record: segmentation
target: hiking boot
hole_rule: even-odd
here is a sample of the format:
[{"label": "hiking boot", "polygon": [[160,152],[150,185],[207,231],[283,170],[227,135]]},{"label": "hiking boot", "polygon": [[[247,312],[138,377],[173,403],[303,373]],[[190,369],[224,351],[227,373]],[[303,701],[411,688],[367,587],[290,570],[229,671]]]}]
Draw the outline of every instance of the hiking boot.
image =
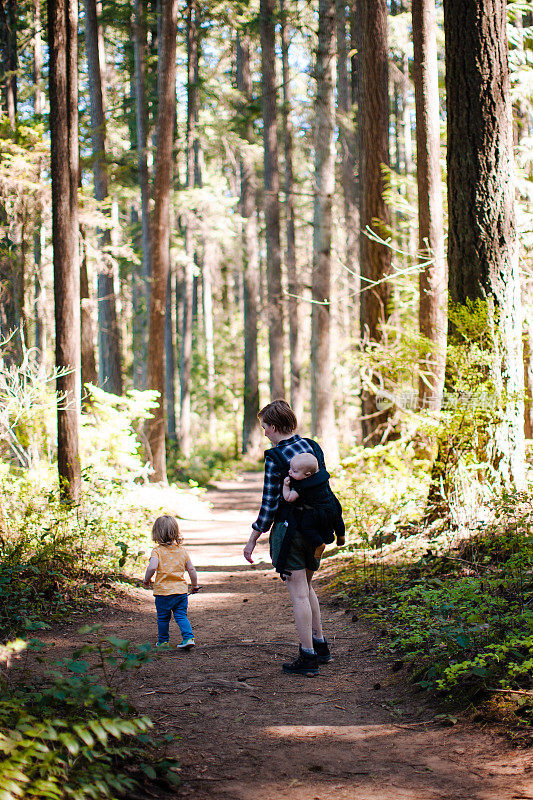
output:
[{"label": "hiking boot", "polygon": [[316,653],[311,654],[303,651],[301,645],[300,645],[298,657],[294,661],[282,664],[283,672],[290,674],[307,676],[309,677],[318,675],[318,662]]},{"label": "hiking boot", "polygon": [[193,647],[195,646],[195,641],[193,637],[187,637],[189,638],[184,638],[182,642],[181,643],[177,645],[177,649],[180,650],[185,651],[189,650]]},{"label": "hiking boot", "polygon": [[330,652],[327,640],[322,641],[324,642],[319,641],[313,637],[313,646],[316,653],[317,657],[318,664],[324,664],[329,662],[332,660],[332,656]]}]

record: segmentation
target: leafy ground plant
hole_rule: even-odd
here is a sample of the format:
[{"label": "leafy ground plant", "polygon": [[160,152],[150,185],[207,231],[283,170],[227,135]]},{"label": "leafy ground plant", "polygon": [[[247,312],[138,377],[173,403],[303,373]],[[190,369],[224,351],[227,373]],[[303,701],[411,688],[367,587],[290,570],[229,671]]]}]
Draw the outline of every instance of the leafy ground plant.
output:
[{"label": "leafy ground plant", "polygon": [[[11,670],[3,668],[0,701],[0,750],[4,754],[0,766],[0,800],[18,800],[50,798],[80,800],[107,798],[111,800],[139,790],[147,780],[161,788],[178,783],[178,763],[166,754],[173,736],[154,738],[150,719],[136,714],[134,708],[113,684],[117,673],[140,666],[151,657],[149,645],[134,646],[129,642],[111,637],[105,639],[99,636],[97,626],[86,626],[80,633],[97,633],[97,641],[74,654],[74,658],[54,665],[37,692],[34,685],[9,681]],[[0,663],[7,665],[27,644],[19,640],[1,648]],[[43,645],[34,640],[29,647],[39,650]]]},{"label": "leafy ground plant", "polygon": [[7,472],[2,473],[0,467],[0,635],[5,641],[43,620],[49,623],[59,619],[76,608],[95,601],[98,588],[121,576],[124,569],[132,570],[144,555],[139,546],[139,528],[148,526],[149,511],[137,508],[134,515],[119,509],[120,489],[113,486],[113,505],[109,502],[110,486],[87,487],[80,506],[67,506],[59,502],[57,494],[50,492],[26,473],[17,476]]},{"label": "leafy ground plant", "polygon": [[[333,586],[369,619],[379,624],[384,633],[381,646],[382,653],[400,660],[410,668],[414,681],[423,689],[435,691],[445,700],[463,707],[470,705],[477,706],[491,696],[502,694],[513,704],[515,711],[514,724],[520,728],[533,723],[533,549],[532,500],[526,496],[515,495],[500,500],[493,524],[483,526],[450,548],[440,551],[426,542],[426,554],[413,560],[399,558],[389,559],[377,551],[354,555],[334,582]],[[368,568],[368,563],[379,562],[379,569]],[[424,530],[418,538],[425,539]]]}]

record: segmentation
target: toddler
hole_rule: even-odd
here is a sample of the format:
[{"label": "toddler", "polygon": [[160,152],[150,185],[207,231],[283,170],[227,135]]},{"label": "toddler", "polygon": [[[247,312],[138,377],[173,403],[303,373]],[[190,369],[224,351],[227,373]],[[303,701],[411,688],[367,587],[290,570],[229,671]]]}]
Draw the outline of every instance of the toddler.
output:
[{"label": "toddler", "polygon": [[153,589],[157,615],[158,637],[158,645],[169,643],[169,624],[172,613],[181,632],[183,641],[176,647],[181,650],[190,650],[195,644],[193,631],[187,615],[188,601],[188,587],[184,572],[188,572],[191,582],[191,593],[196,593],[199,589],[196,571],[188,554],[182,545],[182,539],[177,521],[174,516],[164,515],[156,519],[152,528],[152,538],[156,545],[152,551],[143,582],[144,588],[149,589],[151,585],[151,578],[155,575]]},{"label": "toddler", "polygon": [[327,544],[333,541],[335,532],[337,539],[337,545],[342,546],[345,542],[345,530],[340,503],[329,486],[329,474],[324,467],[320,469],[317,458],[312,453],[299,453],[291,459],[288,475],[283,482],[283,497],[286,502],[295,504],[294,520],[289,519],[302,534],[311,540],[315,547],[315,557],[320,558]]}]

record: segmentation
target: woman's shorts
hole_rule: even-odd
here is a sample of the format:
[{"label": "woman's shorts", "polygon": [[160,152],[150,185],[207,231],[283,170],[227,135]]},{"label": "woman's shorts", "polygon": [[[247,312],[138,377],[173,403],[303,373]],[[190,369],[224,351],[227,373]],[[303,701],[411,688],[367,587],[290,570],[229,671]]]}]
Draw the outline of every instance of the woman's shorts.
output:
[{"label": "woman's shorts", "polygon": [[[314,554],[316,547],[310,540],[303,536],[299,531],[294,531],[289,550],[285,564],[285,569],[291,572],[296,570],[307,569],[315,572],[320,567],[320,559],[315,558]],[[277,522],[272,527],[269,540],[270,548],[270,555],[274,568],[276,566],[281,546],[286,530],[286,524],[283,522]]]}]

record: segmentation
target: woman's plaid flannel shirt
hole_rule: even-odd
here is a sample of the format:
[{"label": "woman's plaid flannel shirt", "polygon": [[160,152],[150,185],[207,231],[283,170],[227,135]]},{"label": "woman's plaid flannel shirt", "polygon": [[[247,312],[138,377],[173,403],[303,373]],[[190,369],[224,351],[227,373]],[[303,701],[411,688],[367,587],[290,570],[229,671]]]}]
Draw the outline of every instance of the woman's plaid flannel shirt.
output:
[{"label": "woman's plaid flannel shirt", "polygon": [[[268,531],[272,525],[282,492],[282,476],[273,459],[265,457],[265,469],[262,502],[257,520],[252,524],[252,528],[262,533]],[[307,441],[298,435],[294,435],[290,438],[283,440],[275,447],[283,452],[282,453],[288,464],[295,455],[308,452],[313,453],[313,448]]]}]

